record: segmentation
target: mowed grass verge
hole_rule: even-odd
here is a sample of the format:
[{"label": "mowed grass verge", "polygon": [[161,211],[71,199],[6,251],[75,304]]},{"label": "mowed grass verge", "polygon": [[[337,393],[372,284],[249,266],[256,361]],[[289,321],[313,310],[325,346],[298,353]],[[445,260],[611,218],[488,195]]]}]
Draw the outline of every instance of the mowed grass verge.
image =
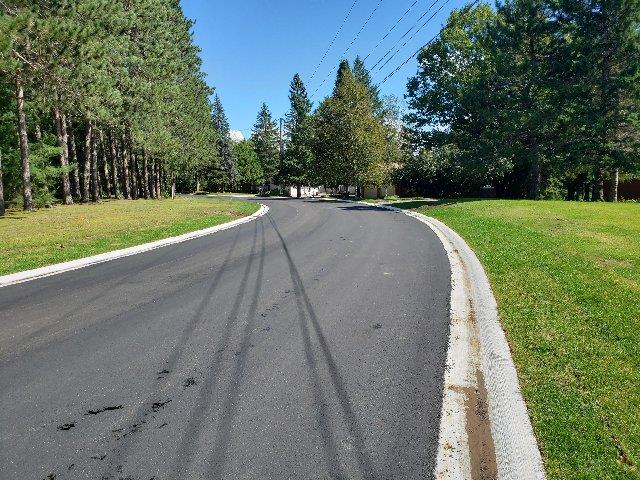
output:
[{"label": "mowed grass verge", "polygon": [[519,375],[521,385],[550,479],[639,479],[640,445],[640,204],[623,204],[481,200],[477,201],[455,201],[395,203],[406,208],[412,208],[442,221],[459,233],[475,251],[489,276]]},{"label": "mowed grass verge", "polygon": [[0,217],[0,275],[26,270],[137,245],[221,224],[256,212],[260,208],[258,204],[218,198],[179,197],[175,199],[151,200],[114,200],[93,204],[80,204],[44,209],[29,213],[18,211],[9,211],[5,217]]}]

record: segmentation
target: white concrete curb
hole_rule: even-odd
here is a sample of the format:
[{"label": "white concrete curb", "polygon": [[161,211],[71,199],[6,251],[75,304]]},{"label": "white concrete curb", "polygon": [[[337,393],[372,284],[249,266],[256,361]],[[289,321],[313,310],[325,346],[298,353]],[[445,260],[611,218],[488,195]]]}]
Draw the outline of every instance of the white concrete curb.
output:
[{"label": "white concrete curb", "polygon": [[249,222],[266,214],[270,208],[261,203],[260,209],[254,214],[222,224],[204,229],[144,244],[70,261],[8,275],[0,276],[0,288],[82,268],[93,265],[145,252],[166,246],[179,243],[225,230]]},{"label": "white concrete curb", "polygon": [[[546,478],[543,464],[524,401],[519,387],[517,375],[508,344],[498,316],[497,305],[484,269],[473,251],[459,235],[440,221],[422,214],[386,205],[373,205],[385,209],[403,213],[429,226],[442,242],[450,261],[452,274],[451,327],[440,432],[440,442],[436,470],[436,478],[470,479],[468,448],[465,430],[465,418],[461,389],[476,383],[472,376],[474,362],[481,368],[486,385],[489,416],[499,480],[542,480]],[[467,321],[470,312],[474,313],[477,329]],[[480,350],[474,354],[473,344],[475,336]]]}]

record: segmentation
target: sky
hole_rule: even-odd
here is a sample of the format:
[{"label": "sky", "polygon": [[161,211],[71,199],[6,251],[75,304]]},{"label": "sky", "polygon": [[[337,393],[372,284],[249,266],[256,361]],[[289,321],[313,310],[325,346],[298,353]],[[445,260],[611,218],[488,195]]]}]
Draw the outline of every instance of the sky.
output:
[{"label": "sky", "polygon": [[[354,0],[325,0],[181,0],[185,15],[194,21],[194,40],[202,50],[203,69],[207,76],[207,83],[215,88],[222,101],[232,129],[242,131],[245,137],[249,137],[261,103],[266,102],[275,120],[284,116],[289,107],[288,95],[289,85],[294,74],[299,73],[310,94],[315,108],[322,99],[331,93],[339,60],[346,57],[351,63],[357,54],[363,58],[370,54],[364,63],[371,70],[374,83],[381,81],[420,47],[438,33],[452,9],[464,7],[464,0]],[[412,59],[380,87],[382,95],[392,94],[402,98],[406,90],[407,79],[417,72],[417,61]],[[390,50],[390,54],[375,69],[370,68]],[[384,68],[378,69],[399,47],[398,52]],[[334,43],[329,47],[342,23],[342,28]],[[396,23],[408,9],[404,19]],[[412,31],[400,39],[413,26]],[[418,30],[435,13],[434,17]]]}]

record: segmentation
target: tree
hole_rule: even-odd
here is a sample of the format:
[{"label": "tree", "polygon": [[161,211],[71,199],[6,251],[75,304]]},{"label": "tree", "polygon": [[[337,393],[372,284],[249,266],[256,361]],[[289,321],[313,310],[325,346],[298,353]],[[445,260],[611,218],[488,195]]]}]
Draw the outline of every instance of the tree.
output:
[{"label": "tree", "polygon": [[606,175],[613,179],[612,193],[617,190],[617,181],[620,170],[632,171],[637,168],[640,148],[640,131],[637,120],[640,109],[640,2],[636,0],[600,0],[593,2],[582,0],[560,0],[554,15],[557,19],[558,37],[566,40],[556,45],[554,61],[556,68],[553,75],[562,87],[557,98],[563,107],[563,152],[569,161],[570,166],[591,177],[593,184],[592,199],[604,201],[603,180]]},{"label": "tree", "polygon": [[264,177],[260,163],[253,144],[251,140],[243,140],[232,145],[233,154],[237,161],[238,175],[238,182],[244,190],[251,192],[254,191],[255,187],[264,183]]},{"label": "tree", "polygon": [[356,79],[364,85],[370,93],[374,112],[377,115],[382,113],[383,103],[380,97],[379,88],[373,84],[370,73],[360,56],[356,56],[353,67],[353,73]]},{"label": "tree", "polygon": [[303,183],[311,180],[311,169],[313,162],[313,152],[312,148],[313,130],[310,114],[312,107],[305,87],[299,75],[295,74],[291,83],[289,93],[290,109],[286,116],[287,144],[283,159],[283,168],[282,177],[285,181],[297,185],[297,196],[300,197]]},{"label": "tree", "polygon": [[223,192],[226,185],[232,190],[237,183],[238,169],[231,144],[229,124],[223,107],[220,98],[216,95],[213,103],[212,112],[213,123],[218,135],[218,151],[220,162],[220,166],[223,173],[222,186]]},{"label": "tree", "polygon": [[314,126],[316,134],[314,139],[315,169],[318,179],[328,186],[342,186],[356,185],[358,189],[367,184],[379,184],[378,170],[383,161],[385,152],[384,130],[380,121],[374,114],[371,96],[365,85],[356,80],[349,66],[342,62],[339,67],[334,94],[321,103],[315,115]]},{"label": "tree", "polygon": [[[418,55],[418,72],[408,83],[408,104],[410,111],[405,117],[410,127],[411,150],[415,152],[427,151],[426,158],[465,166],[466,184],[480,186],[488,184],[497,184],[514,171],[518,142],[518,134],[521,130],[516,121],[521,117],[513,112],[513,105],[506,107],[513,100],[501,90],[517,87],[517,83],[505,78],[499,81],[499,75],[508,73],[508,69],[496,66],[498,59],[495,35],[497,24],[495,12],[488,5],[480,5],[475,8],[466,8],[452,12],[438,39],[424,47]],[[433,149],[446,150],[447,154],[434,153]],[[524,152],[519,158],[527,158]],[[451,159],[452,155],[460,158]]]},{"label": "tree", "polygon": [[263,103],[258,115],[253,129],[251,138],[264,176],[265,182],[272,184],[279,171],[280,156],[279,151],[279,135],[277,126],[272,117],[267,105]]}]

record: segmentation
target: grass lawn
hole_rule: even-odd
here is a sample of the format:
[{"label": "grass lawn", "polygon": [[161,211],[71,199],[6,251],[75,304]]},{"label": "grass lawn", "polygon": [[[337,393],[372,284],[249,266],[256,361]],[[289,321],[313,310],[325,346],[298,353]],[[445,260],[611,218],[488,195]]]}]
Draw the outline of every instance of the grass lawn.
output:
[{"label": "grass lawn", "polygon": [[490,279],[520,378],[521,385],[550,479],[640,479],[640,275],[640,204],[510,201],[490,200],[454,201],[416,201],[395,205],[417,210],[442,221],[462,235],[479,257]]},{"label": "grass lawn", "polygon": [[0,275],[26,270],[153,241],[220,224],[255,212],[260,208],[258,204],[224,199],[179,197],[174,200],[118,200],[106,201],[96,204],[80,204],[43,209],[30,213],[19,211],[9,211],[5,217],[0,217]]}]

